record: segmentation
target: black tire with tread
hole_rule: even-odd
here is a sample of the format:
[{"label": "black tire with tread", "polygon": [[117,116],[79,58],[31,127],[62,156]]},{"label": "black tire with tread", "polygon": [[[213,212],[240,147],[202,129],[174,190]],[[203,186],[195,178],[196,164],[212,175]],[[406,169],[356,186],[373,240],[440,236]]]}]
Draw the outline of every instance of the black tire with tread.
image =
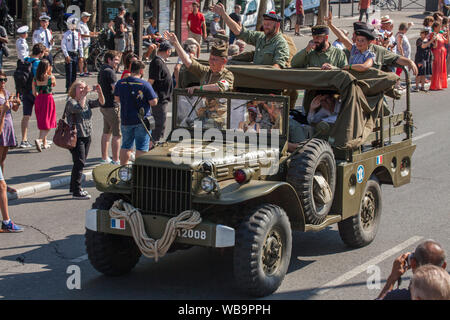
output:
[{"label": "black tire with tread", "polygon": [[[348,246],[354,248],[358,248],[366,246],[372,242],[376,235],[381,218],[382,206],[382,195],[379,181],[374,177],[372,177],[367,181],[365,189],[362,195],[361,203],[359,213],[338,223],[339,234],[344,243]],[[361,214],[364,200],[368,193],[374,195],[374,200],[376,209],[375,216],[369,228],[364,228],[362,222]]]},{"label": "black tire with tread", "polygon": [[[236,242],[233,255],[233,262],[234,276],[237,287],[243,292],[252,296],[260,297],[269,295],[276,291],[283,281],[289,265],[292,246],[292,234],[289,220],[284,210],[278,206],[270,204],[263,204],[255,208],[251,209],[246,217],[239,226],[236,231]],[[278,232],[282,241],[282,248],[278,265],[272,273],[268,274],[264,271],[262,258],[264,245],[265,245],[269,234],[274,231]]]},{"label": "black tire with tread", "polygon": [[292,159],[289,166],[287,176],[287,182],[293,186],[297,193],[301,201],[305,217],[306,223],[318,225],[323,222],[331,209],[332,201],[325,205],[318,211],[314,201],[313,186],[314,176],[318,168],[322,163],[326,164],[325,169],[326,173],[325,177],[331,189],[334,198],[336,179],[336,165],[333,151],[329,143],[321,139],[314,138],[307,142],[299,154],[295,155]]},{"label": "black tire with tread", "polygon": [[[93,267],[98,271],[109,276],[119,276],[130,272],[138,262],[141,255],[140,251],[132,237],[109,234],[86,229],[85,238],[85,244],[89,260]],[[118,195],[103,193],[96,200],[92,207],[94,209],[109,210],[115,200],[121,199]]]}]

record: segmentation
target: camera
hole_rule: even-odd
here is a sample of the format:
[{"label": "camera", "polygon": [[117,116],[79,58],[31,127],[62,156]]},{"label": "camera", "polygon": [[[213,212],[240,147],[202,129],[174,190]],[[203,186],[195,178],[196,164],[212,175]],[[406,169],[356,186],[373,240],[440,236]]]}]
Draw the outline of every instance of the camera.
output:
[{"label": "camera", "polygon": [[410,268],[411,268],[411,258],[414,258],[414,254],[412,253],[410,253],[405,260],[406,264],[407,267]]}]

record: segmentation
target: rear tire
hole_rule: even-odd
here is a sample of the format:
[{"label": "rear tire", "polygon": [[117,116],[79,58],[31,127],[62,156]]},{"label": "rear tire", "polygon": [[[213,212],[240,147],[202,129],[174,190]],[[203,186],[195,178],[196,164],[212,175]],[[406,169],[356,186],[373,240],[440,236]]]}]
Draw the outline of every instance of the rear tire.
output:
[{"label": "rear tire", "polygon": [[357,215],[348,218],[338,223],[339,234],[344,243],[350,247],[355,248],[363,247],[371,243],[374,239],[376,235],[380,221],[382,209],[382,199],[381,188],[379,182],[375,177],[371,177],[367,182],[361,201],[360,209]]},{"label": "rear tire", "polygon": [[[93,231],[86,228],[85,239],[86,248],[90,262],[96,270],[108,276],[119,276],[130,272],[138,262],[141,255],[140,251],[132,237],[109,234]],[[92,207],[94,209],[109,210],[115,201],[121,198],[115,194],[102,193],[96,200]]]},{"label": "rear tire", "polygon": [[284,210],[276,205],[268,204],[264,204],[251,210],[245,219],[239,226],[236,233],[236,244],[234,248],[233,268],[236,285],[243,292],[252,296],[260,297],[270,295],[279,288],[286,274],[290,261],[292,245],[292,235],[289,220]]}]

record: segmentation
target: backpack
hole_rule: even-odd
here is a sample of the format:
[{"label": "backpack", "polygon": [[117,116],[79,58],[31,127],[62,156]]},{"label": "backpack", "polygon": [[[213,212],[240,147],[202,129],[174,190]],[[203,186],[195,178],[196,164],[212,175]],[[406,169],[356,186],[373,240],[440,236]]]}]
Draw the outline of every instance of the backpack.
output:
[{"label": "backpack", "polygon": [[33,72],[32,71],[33,64],[37,59],[30,59],[24,61],[18,60],[16,69],[13,76],[15,83],[16,91],[22,94],[32,91]]}]

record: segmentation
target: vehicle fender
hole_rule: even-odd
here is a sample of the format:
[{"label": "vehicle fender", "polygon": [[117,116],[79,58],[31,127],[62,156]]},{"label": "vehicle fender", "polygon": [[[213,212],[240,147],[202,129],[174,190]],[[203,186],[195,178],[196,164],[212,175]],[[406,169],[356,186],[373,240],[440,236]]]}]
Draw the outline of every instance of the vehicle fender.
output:
[{"label": "vehicle fender", "polygon": [[198,196],[194,196],[193,201],[197,203],[225,206],[239,205],[243,204],[248,205],[264,203],[269,203],[277,205],[285,210],[290,220],[292,229],[303,231],[305,227],[305,219],[301,203],[295,190],[289,183],[277,181],[267,181],[260,180],[256,181],[251,181],[247,184],[241,185],[237,183],[233,183],[221,188],[219,196],[210,195]]},{"label": "vehicle fender", "polygon": [[102,192],[112,193],[131,194],[132,190],[131,184],[125,183],[120,181],[117,176],[117,170],[121,165],[107,164],[103,164],[105,165],[100,165],[94,168],[92,172],[93,180],[97,189]]}]

